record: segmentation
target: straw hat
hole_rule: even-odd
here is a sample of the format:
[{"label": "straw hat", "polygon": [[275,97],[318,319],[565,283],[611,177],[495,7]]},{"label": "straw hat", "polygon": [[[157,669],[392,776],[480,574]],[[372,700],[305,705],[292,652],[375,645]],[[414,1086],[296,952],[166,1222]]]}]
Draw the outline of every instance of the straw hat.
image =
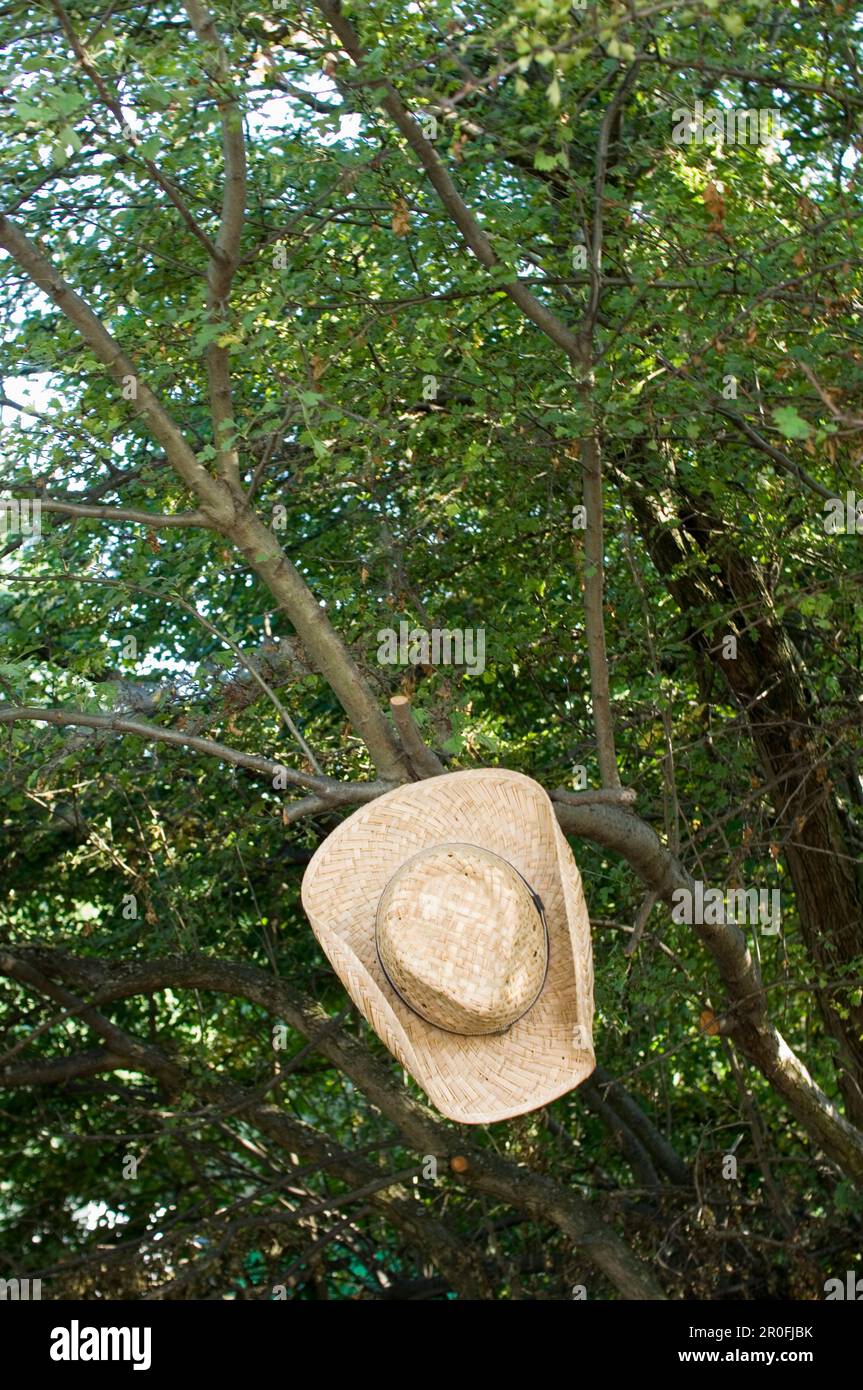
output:
[{"label": "straw hat", "polygon": [[304,875],[301,899],[316,936],[351,997],[378,1035],[446,1117],[465,1123],[491,1123],[524,1113],[547,1103],[583,1082],[596,1067],[592,1041],[593,983],[590,929],[580,876],[546,792],[530,778],[504,769],[451,773],[399,787],[353,813],[319,846]]}]

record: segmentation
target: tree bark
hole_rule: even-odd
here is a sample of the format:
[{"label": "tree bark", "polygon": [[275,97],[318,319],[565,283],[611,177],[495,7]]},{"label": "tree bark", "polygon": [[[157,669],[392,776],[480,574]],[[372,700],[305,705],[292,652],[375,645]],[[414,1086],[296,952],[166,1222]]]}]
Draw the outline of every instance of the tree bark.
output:
[{"label": "tree bark", "polygon": [[[720,668],[725,681],[746,718],[754,748],[763,770],[776,819],[776,834],[792,878],[803,938],[817,981],[814,992],[827,1031],[838,1043],[839,1079],[849,1119],[863,1127],[863,1005],[854,1002],[853,983],[859,977],[863,947],[863,891],[859,859],[846,839],[827,770],[828,752],[824,735],[814,718],[800,665],[755,561],[733,542],[724,523],[708,507],[676,486],[665,497],[676,516],[672,526],[648,490],[635,484],[626,490],[654,563],[684,613],[719,604],[724,616],[708,626],[693,622],[689,635],[690,645]],[[723,659],[720,653],[722,635],[736,636],[737,658]]]}]

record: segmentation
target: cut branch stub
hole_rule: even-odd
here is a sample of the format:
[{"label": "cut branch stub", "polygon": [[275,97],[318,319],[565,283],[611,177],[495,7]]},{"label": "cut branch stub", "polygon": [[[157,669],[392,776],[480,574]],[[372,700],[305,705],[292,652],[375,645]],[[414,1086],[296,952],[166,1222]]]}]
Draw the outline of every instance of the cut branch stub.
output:
[{"label": "cut branch stub", "polygon": [[398,730],[404,750],[412,770],[417,780],[444,774],[446,770],[437,756],[424,742],[412,711],[410,699],[402,694],[391,697],[390,703],[394,721]]}]

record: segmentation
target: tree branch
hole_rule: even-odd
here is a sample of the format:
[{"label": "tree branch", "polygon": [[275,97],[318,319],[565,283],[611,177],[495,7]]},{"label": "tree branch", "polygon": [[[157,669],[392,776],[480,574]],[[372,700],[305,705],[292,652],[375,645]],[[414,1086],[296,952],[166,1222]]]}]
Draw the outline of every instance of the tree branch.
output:
[{"label": "tree branch", "polygon": [[591,432],[581,442],[582,482],[586,521],[584,551],[584,607],[593,718],[601,780],[605,788],[618,789],[621,785],[616,756],[605,632],[604,601],[604,530],[601,455],[595,433]]},{"label": "tree branch", "polygon": [[73,503],[59,499],[39,497],[42,512],[76,518],[91,518],[113,523],[128,522],[142,524],[154,529],[203,527],[208,525],[207,516],[200,510],[161,514],[117,506]]},{"label": "tree branch", "polygon": [[298,772],[274,760],[258,755],[245,753],[208,738],[118,715],[100,715],[59,708],[32,706],[0,706],[0,724],[23,721],[42,722],[56,726],[77,726],[136,736],[152,742],[159,742],[178,747],[187,747],[202,754],[255,773],[272,781],[276,776],[293,786],[311,789],[331,806],[370,800],[390,789],[393,784],[380,782],[346,783],[337,779]]},{"label": "tree branch", "polygon": [[434,752],[424,743],[413,714],[410,699],[406,696],[398,695],[391,697],[390,704],[394,720],[399,732],[403,746],[418,779],[444,774],[446,770]]},{"label": "tree branch", "polygon": [[128,1060],[120,1053],[107,1048],[98,1048],[86,1052],[65,1057],[47,1059],[36,1062],[23,1062],[0,1066],[0,1087],[7,1089],[26,1086],[61,1085],[79,1079],[128,1067]]},{"label": "tree branch", "polygon": [[[185,7],[203,50],[203,63],[216,91],[221,120],[224,169],[224,187],[219,231],[208,268],[208,318],[214,326],[227,326],[229,293],[238,264],[245,213],[247,172],[241,107],[231,89],[232,81],[226,51],[216,31],[212,15],[199,0],[186,0]],[[220,473],[233,487],[240,487],[239,457],[235,442],[229,349],[215,340],[208,345],[206,357],[215,449]]]},{"label": "tree branch", "polygon": [[526,1212],[538,1220],[552,1224],[568,1236],[609,1279],[625,1298],[664,1299],[653,1274],[581,1195],[550,1178],[503,1159],[487,1148],[475,1148],[463,1129],[440,1119],[428,1106],[413,1099],[387,1065],[379,1061],[320,1007],[282,980],[249,965],[214,961],[199,957],[178,957],[112,966],[93,959],[78,960],[58,952],[26,950],[19,953],[73,984],[93,986],[96,1005],[165,988],[195,988],[244,997],[287,1023],[356,1083],[417,1152],[447,1161],[455,1152],[467,1160],[467,1167],[452,1179]]},{"label": "tree branch", "polygon": [[164,176],[152,160],[141,153],[139,137],[126,120],[121,103],[112,93],[98,72],[76,34],[68,15],[59,0],[51,0],[52,7],[81,68],[95,85],[102,102],[115,118],[124,137],[135,150],[151,178],[166,194],[179,213],[188,229],[212,256],[215,249],[209,239],[196,222],[178,190],[171,180]]},{"label": "tree branch", "polygon": [[231,496],[224,483],[212,477],[198,461],[179,428],[143,379],[137,367],[87,304],[63,278],[52,264],[10,218],[0,215],[0,243],[40,289],[47,295],[76,327],[85,341],[121,387],[131,381],[135,381],[137,406],[151,433],[161,445],[173,467],[197,497],[212,524],[222,525],[232,518],[234,510]]},{"label": "tree branch", "polygon": [[[385,91],[380,103],[416,154],[444,207],[461,232],[466,244],[482,265],[492,270],[501,264],[478,220],[466,205],[437,153],[407,109],[392,82],[376,75],[375,80]],[[537,299],[522,281],[518,278],[501,283],[500,287],[521,309],[524,314],[576,363],[583,363],[583,349],[578,337]],[[354,28],[341,11],[337,0],[315,0],[317,7],[338,38],[341,46],[357,67],[361,66],[365,55]]]},{"label": "tree branch", "polygon": [[[766,1001],[758,969],[739,926],[731,923],[713,924],[697,924],[693,929],[715,961],[730,1001],[723,1022],[746,1056],[764,1074],[804,1126],[849,1176],[863,1184],[863,1135],[838,1112],[767,1018]],[[302,774],[260,756],[243,753],[210,740],[134,720],[35,707],[0,707],[0,724],[25,720],[107,729],[193,749],[272,779],[278,771],[288,783],[310,789],[316,794],[294,806],[291,820],[337,805],[367,803],[391,788],[387,782],[349,783]],[[628,810],[600,802],[577,804],[556,800],[555,811],[563,830],[591,840],[622,855],[657,896],[671,903],[676,888],[694,892],[694,880],[663,845],[649,825]]]},{"label": "tree branch", "polygon": [[[692,928],[713,958],[730,1000],[726,1015],[728,1031],[750,1062],[763,1074],[811,1136],[851,1179],[863,1186],[863,1134],[847,1121],[812,1079],[807,1070],[766,1016],[766,1000],[759,972],[743,933],[734,923],[704,924]],[[556,816],[565,832],[585,837],[623,856],[649,887],[668,903],[677,888],[694,892],[694,880],[663,845],[649,825],[629,811],[606,805],[575,806],[555,803]]]},{"label": "tree branch", "polygon": [[565,788],[553,788],[548,793],[551,800],[578,806],[593,804],[622,805],[634,805],[636,798],[636,790],[629,788],[618,788],[586,789],[582,791],[574,792]]},{"label": "tree branch", "polygon": [[153,1075],[171,1092],[182,1089],[183,1073],[158,1047],[140,1042],[112,1023],[94,1007],[44,975],[30,963],[16,959],[10,952],[0,951],[0,972],[59,1004],[69,1013],[79,1018],[103,1039],[112,1053],[117,1054],[123,1059],[121,1064]]},{"label": "tree branch", "polygon": [[122,386],[125,379],[135,379],[141,413],[154,437],[161,443],[172,466],[193,492],[212,526],[233,541],[244,555],[251,569],[261,578],[293,624],[318,672],[327,680],[369,752],[381,776],[397,782],[406,780],[402,751],[393,732],[357,666],[300,573],[283,552],[273,531],[262,523],[238,490],[221,478],[215,478],[202,467],[171,417],[139,376],[136,367],[84,300],[66,283],[52,264],[8,217],[0,216],[0,245],[8,251],[38,287],[44,291],[78,329],[85,341]]},{"label": "tree branch", "polygon": [[[616,756],[605,630],[604,595],[604,517],[601,450],[596,427],[592,426],[581,442],[582,493],[585,510],[584,575],[584,606],[593,717],[601,779],[604,787],[617,789],[621,785]],[[619,117],[625,98],[637,75],[638,67],[636,62],[627,72],[603,114],[597,147],[594,192],[594,210],[590,252],[591,287],[583,324],[584,358],[592,361],[595,329],[602,298],[602,264],[605,190],[612,145],[612,131]],[[589,412],[591,381],[581,384],[583,405]]]}]

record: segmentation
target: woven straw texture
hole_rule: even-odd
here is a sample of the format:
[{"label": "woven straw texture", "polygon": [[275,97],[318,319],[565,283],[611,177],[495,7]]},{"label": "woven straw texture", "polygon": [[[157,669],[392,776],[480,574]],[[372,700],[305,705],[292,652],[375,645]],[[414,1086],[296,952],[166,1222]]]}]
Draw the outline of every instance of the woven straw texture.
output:
[{"label": "woven straw texture", "polygon": [[390,982],[408,1005],[428,1021],[451,1032],[473,1035],[501,1032],[510,1026],[534,1004],[545,979],[547,960],[546,931],[540,912],[526,883],[507,862],[479,847],[450,843],[416,855],[397,871],[384,890],[377,912],[376,929],[378,955]]},{"label": "woven straw texture", "polygon": [[[464,1123],[489,1123],[525,1113],[560,1096],[587,1078],[596,1066],[592,1042],[593,980],[590,929],[580,876],[545,791],[531,779],[508,770],[479,770],[448,774],[398,788],[355,812],[317,849],[303,879],[302,900],[316,937],[356,1005],[386,1045],[446,1117]],[[407,875],[390,883],[418,853],[453,844],[480,847],[510,864],[543,902],[548,932],[547,975],[536,1002],[505,1031],[475,1035],[450,1032],[423,1019],[400,998],[380,963],[375,937],[379,904],[389,884],[394,900]],[[409,970],[408,958],[395,948],[396,930],[384,910],[386,949]],[[449,996],[470,1011],[473,1006],[462,985]],[[513,927],[500,922],[501,946]]]}]

